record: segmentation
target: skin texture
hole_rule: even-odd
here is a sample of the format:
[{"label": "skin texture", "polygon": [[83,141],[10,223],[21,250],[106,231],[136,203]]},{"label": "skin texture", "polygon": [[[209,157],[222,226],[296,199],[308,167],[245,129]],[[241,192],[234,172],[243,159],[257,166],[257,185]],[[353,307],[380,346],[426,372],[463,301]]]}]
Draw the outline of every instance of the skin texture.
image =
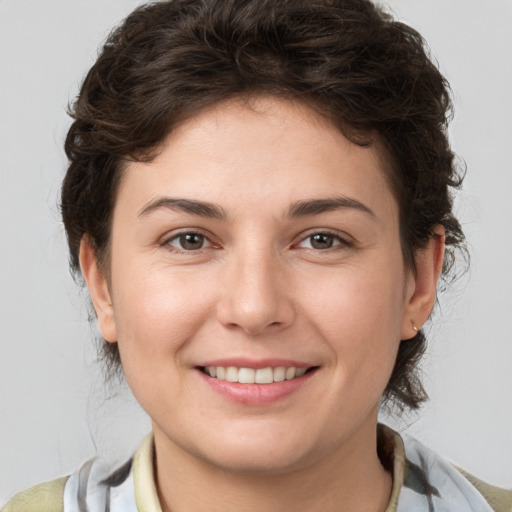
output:
[{"label": "skin texture", "polygon": [[[392,482],[376,455],[376,425],[379,401],[391,373],[400,340],[414,337],[413,323],[420,328],[431,312],[443,254],[442,232],[418,255],[416,275],[404,268],[399,238],[398,206],[386,180],[387,164],[376,144],[365,148],[352,144],[339,131],[305,107],[282,99],[260,98],[245,102],[229,101],[203,111],[174,131],[151,163],[131,163],[126,168],[117,197],[112,224],[110,279],[106,279],[85,236],[81,248],[81,263],[105,340],[118,342],[126,378],[135,396],[152,419],[155,436],[157,480],[164,510],[277,510],[331,511],[344,502],[344,510],[385,510]],[[244,358],[248,365],[277,357],[317,368],[290,394],[266,404],[244,404],[214,390],[197,367],[224,358]],[[317,213],[289,215],[298,201],[344,199],[344,206]],[[205,202],[216,205],[215,217],[160,205],[165,198]],[[192,250],[182,246],[182,233],[199,233]],[[315,245],[312,235],[324,233],[331,247]]]}]

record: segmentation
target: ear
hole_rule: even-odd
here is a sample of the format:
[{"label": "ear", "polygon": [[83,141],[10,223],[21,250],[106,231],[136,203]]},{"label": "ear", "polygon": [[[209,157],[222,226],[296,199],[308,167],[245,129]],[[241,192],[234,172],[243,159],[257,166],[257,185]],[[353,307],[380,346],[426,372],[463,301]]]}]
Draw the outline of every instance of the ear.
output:
[{"label": "ear", "polygon": [[100,268],[97,259],[96,254],[88,238],[84,236],[81,241],[79,255],[81,270],[87,285],[96,315],[99,329],[104,339],[109,342],[117,342],[117,332],[113,307],[107,278]]},{"label": "ear", "polygon": [[437,284],[442,271],[445,245],[445,232],[444,227],[439,225],[435,228],[434,233],[425,249],[417,251],[415,255],[416,273],[410,272],[407,283],[406,300],[402,322],[401,339],[409,339],[414,337],[430,316],[436,299]]}]

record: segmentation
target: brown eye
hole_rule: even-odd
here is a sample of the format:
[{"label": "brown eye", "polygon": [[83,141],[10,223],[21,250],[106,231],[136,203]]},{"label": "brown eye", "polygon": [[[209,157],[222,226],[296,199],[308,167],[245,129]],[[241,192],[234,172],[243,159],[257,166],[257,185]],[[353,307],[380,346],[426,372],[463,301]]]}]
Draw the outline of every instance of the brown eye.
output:
[{"label": "brown eye", "polygon": [[335,248],[352,247],[352,243],[344,238],[336,234],[327,232],[317,232],[305,237],[298,245],[298,247],[308,249],[319,251],[326,251]]},{"label": "brown eye", "polygon": [[202,249],[208,245],[208,241],[205,236],[199,233],[181,233],[169,241],[169,245],[181,250],[186,251],[196,251]]},{"label": "brown eye", "polygon": [[319,249],[317,250],[328,249],[334,246],[335,239],[334,235],[324,233],[321,233],[310,236],[310,244],[313,249]]}]

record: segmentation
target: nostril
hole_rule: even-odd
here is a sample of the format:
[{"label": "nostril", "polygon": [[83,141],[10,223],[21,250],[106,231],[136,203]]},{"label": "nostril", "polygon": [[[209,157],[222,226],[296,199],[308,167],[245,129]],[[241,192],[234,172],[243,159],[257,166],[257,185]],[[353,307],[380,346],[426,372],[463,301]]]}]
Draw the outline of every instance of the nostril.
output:
[{"label": "nostril", "polygon": [[217,317],[221,324],[232,329],[237,327],[243,330],[251,336],[259,335],[269,329],[276,331],[292,324],[294,319],[294,310],[290,300],[285,296],[270,295],[270,292],[264,293],[253,286],[244,286],[239,283],[237,287],[233,286],[233,290],[227,290],[225,295],[217,304]]}]

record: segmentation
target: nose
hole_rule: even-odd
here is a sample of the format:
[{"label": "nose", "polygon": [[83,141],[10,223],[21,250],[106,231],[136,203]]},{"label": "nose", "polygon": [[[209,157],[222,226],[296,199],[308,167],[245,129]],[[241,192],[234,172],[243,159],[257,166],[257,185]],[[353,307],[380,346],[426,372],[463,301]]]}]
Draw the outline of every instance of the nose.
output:
[{"label": "nose", "polygon": [[268,332],[283,329],[292,324],[295,316],[291,290],[287,282],[286,273],[277,258],[270,252],[245,250],[242,254],[236,255],[227,267],[222,286],[221,299],[218,304],[217,311],[218,320],[224,325],[231,328],[240,328],[248,334],[254,336]]}]

